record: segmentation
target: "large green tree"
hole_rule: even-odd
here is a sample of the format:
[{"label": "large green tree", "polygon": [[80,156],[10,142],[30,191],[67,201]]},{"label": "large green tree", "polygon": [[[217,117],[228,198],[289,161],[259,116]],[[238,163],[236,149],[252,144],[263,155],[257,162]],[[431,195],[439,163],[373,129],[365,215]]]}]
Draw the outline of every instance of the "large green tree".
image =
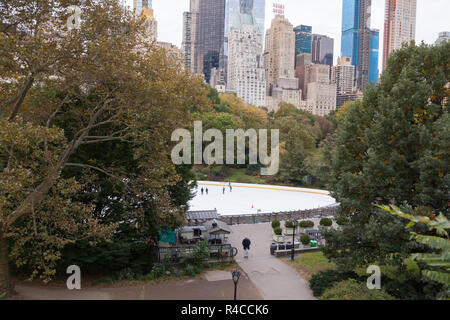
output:
[{"label": "large green tree", "polygon": [[402,264],[403,259],[419,248],[419,244],[410,240],[409,230],[404,229],[405,222],[389,214],[377,213],[376,205],[393,204],[414,211],[419,210],[425,214],[441,212],[449,216],[450,150],[449,84],[450,80],[450,42],[439,46],[411,45],[392,54],[379,84],[366,90],[363,100],[351,104],[339,118],[337,133],[333,143],[335,147],[331,160],[333,180],[330,186],[333,195],[340,204],[339,220],[342,226],[337,230],[325,232],[327,243],[324,249],[325,255],[337,263],[339,267],[349,269],[375,262],[388,262]]},{"label": "large green tree", "polygon": [[[186,207],[181,204],[189,195],[175,188],[175,184],[187,185],[183,175],[170,160],[171,134],[176,128],[189,126],[189,110],[201,109],[206,100],[206,91],[200,80],[189,77],[173,57],[147,40],[146,26],[144,21],[120,7],[116,0],[95,0],[79,1],[82,10],[80,29],[67,30],[70,13],[67,9],[73,1],[23,0],[13,0],[0,3],[0,102],[2,127],[17,131],[31,125],[39,134],[35,139],[31,133],[23,137],[23,145],[19,145],[4,131],[0,132],[3,143],[0,147],[1,192],[0,201],[0,293],[11,289],[8,266],[9,258],[18,265],[29,264],[47,279],[51,276],[63,244],[91,237],[118,221],[125,222],[152,238],[159,227],[182,223]],[[104,215],[115,200],[125,216],[108,221]],[[67,214],[57,215],[61,225],[50,222],[58,210],[68,210]],[[96,223],[89,229],[89,221],[82,217],[87,212]],[[40,251],[34,250],[32,260],[28,254],[33,246],[44,248]],[[8,255],[7,240],[12,240],[12,248]],[[16,238],[19,233],[24,239]],[[63,231],[69,225],[70,231]],[[71,201],[80,205],[71,205]]]}]

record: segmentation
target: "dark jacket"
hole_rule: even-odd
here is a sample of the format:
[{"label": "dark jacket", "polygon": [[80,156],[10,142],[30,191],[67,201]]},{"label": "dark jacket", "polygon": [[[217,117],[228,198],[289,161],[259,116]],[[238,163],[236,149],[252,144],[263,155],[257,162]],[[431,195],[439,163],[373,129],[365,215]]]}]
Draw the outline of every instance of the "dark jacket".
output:
[{"label": "dark jacket", "polygon": [[242,242],[242,244],[245,251],[246,249],[250,250],[251,241],[248,239],[244,239]]}]

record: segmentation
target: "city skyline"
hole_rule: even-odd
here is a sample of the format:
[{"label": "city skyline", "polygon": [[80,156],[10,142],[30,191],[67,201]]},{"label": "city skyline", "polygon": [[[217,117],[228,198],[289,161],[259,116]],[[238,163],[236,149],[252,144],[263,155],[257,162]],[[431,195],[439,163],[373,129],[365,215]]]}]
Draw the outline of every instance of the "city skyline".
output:
[{"label": "city skyline", "polygon": [[[313,27],[312,33],[326,35],[335,39],[334,48],[334,64],[336,64],[341,48],[341,38],[342,0],[318,0],[314,1],[300,0],[285,0],[281,2],[286,5],[286,18],[295,26],[302,24],[309,25]],[[417,17],[416,40],[419,44],[422,40],[427,44],[434,44],[440,32],[446,31],[450,31],[450,25],[448,21],[446,13],[450,7],[448,0],[432,0],[432,6],[429,0],[417,0]],[[158,22],[158,40],[172,43],[181,48],[183,32],[183,12],[189,11],[189,0],[153,0],[153,7],[155,11],[155,17]],[[383,51],[384,22],[384,12],[385,0],[372,0],[372,17],[371,28],[380,30],[380,54]],[[267,30],[274,16],[272,12],[272,4],[278,1],[267,0],[266,7],[266,20],[265,25]],[[380,72],[382,69],[382,53],[380,55],[379,64]],[[132,6],[133,0],[127,0],[127,4]],[[180,19],[173,19],[178,16]]]}]

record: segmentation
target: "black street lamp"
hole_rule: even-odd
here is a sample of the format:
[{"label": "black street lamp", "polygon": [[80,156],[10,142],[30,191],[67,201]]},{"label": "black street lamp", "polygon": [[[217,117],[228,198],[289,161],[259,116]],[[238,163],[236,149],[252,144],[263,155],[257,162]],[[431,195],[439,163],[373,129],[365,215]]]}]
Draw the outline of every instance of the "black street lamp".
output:
[{"label": "black street lamp", "polygon": [[241,274],[238,270],[234,270],[232,273],[232,277],[234,284],[234,300],[237,300],[237,286],[239,279],[241,275]]},{"label": "black street lamp", "polygon": [[293,219],[295,220],[292,220],[293,226],[293,231],[292,248],[291,257],[291,261],[294,261],[295,259],[294,254],[295,256],[295,236],[296,232],[297,220]]}]

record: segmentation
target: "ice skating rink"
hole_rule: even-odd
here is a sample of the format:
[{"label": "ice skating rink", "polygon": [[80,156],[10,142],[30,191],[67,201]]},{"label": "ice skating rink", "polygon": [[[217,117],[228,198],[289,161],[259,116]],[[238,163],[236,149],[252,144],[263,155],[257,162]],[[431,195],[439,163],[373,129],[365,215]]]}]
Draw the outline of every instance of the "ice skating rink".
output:
[{"label": "ice skating rink", "polygon": [[[214,182],[198,181],[198,188],[193,191],[197,194],[189,203],[190,207],[190,211],[212,210],[217,209],[218,213],[222,215],[254,214],[287,211],[312,209],[331,205],[336,203],[335,199],[330,196],[328,191],[268,185],[258,185],[231,183],[232,189],[231,193],[227,182]],[[202,187],[205,191],[202,196],[201,192]],[[223,187],[225,187],[225,193],[223,193]],[[208,194],[206,194],[206,188],[208,188]]]}]

